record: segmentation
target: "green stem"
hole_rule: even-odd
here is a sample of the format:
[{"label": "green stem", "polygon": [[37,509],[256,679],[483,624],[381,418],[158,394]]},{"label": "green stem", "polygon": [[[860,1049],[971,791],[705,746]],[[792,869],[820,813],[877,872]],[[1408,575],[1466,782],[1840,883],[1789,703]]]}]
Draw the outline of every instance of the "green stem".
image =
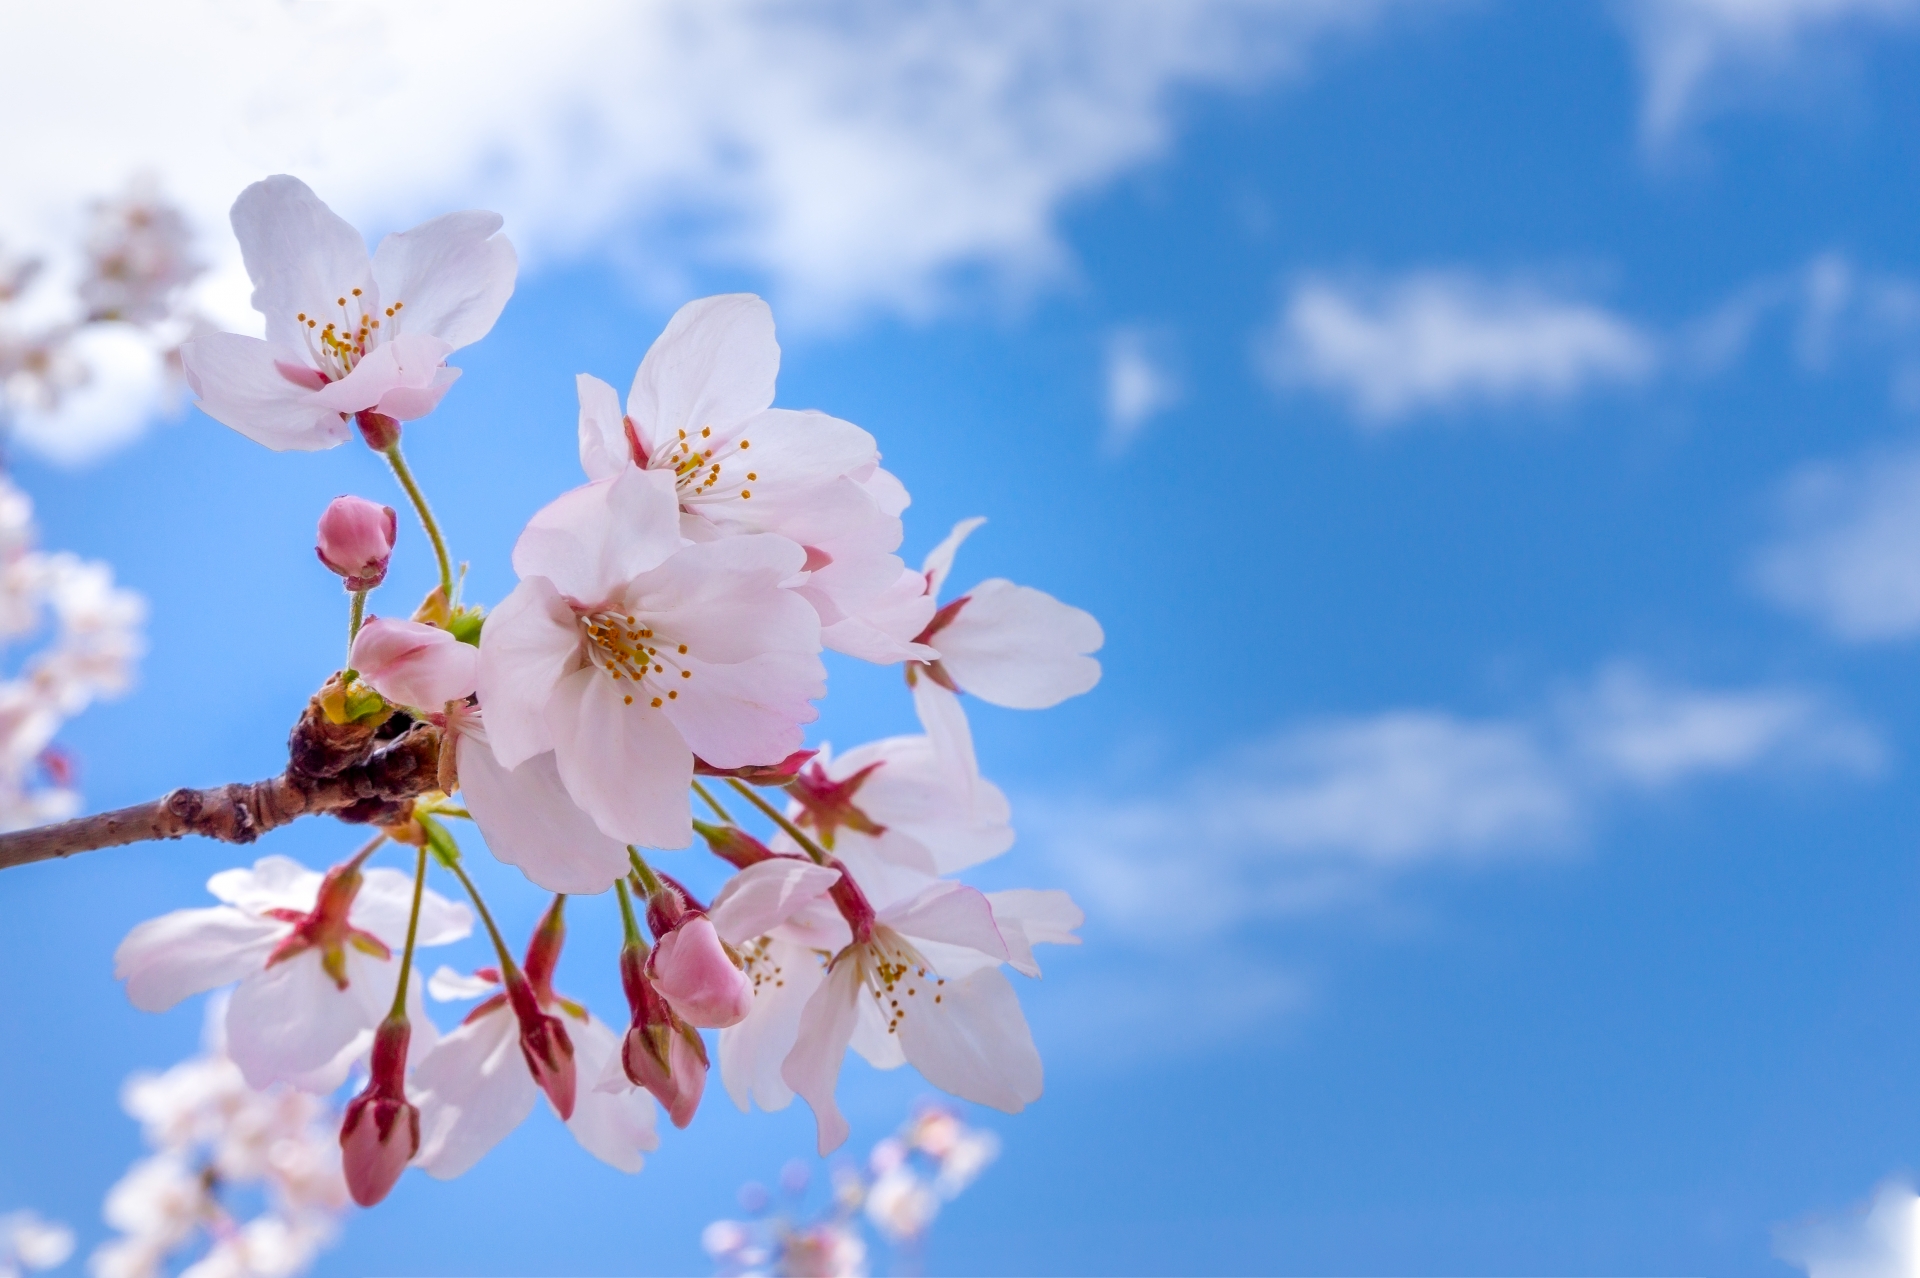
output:
[{"label": "green stem", "polygon": [[736,778],[728,777],[728,784],[744,797],[800,845],[817,864],[827,865],[832,859],[829,853],[747,785]]},{"label": "green stem", "polygon": [[419,847],[411,911],[394,1002],[388,1018],[405,1018],[409,976],[412,966],[427,869],[427,850],[424,843]]},{"label": "green stem", "polygon": [[639,930],[631,898],[624,878],[614,881],[622,916],[625,944],[629,947],[638,947],[643,951],[647,948]]},{"label": "green stem", "polygon": [[502,976],[517,975],[518,968],[480,894],[458,860],[448,862],[448,867],[460,880],[473,902],[492,940],[501,964]]},{"label": "green stem", "polygon": [[738,823],[730,814],[715,798],[711,793],[699,780],[695,779],[690,783],[693,789],[725,824],[738,827]]},{"label": "green stem", "polygon": [[349,642],[347,666],[350,670],[352,666],[352,650],[363,621],[367,590],[352,591],[350,610],[349,629]]},{"label": "green stem", "polygon": [[628,846],[630,861],[643,889],[651,896],[663,890],[663,885],[651,868],[634,847]]},{"label": "green stem", "polygon": [[410,499],[423,526],[431,541],[437,558],[442,587],[451,605],[454,589],[450,558],[441,533],[423,493],[415,481],[402,454],[400,446],[398,441],[385,450],[384,454],[400,483]]}]

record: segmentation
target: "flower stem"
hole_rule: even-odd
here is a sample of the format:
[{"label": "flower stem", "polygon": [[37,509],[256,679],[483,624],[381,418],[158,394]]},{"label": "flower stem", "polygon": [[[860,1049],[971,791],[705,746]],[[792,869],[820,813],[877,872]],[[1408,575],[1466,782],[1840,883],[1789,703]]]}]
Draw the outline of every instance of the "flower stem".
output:
[{"label": "flower stem", "polygon": [[622,916],[625,944],[629,947],[638,947],[643,951],[647,948],[640,933],[631,898],[626,885],[626,880],[622,878],[614,881]]},{"label": "flower stem", "polygon": [[398,480],[410,499],[435,551],[443,590],[451,604],[454,590],[450,559],[443,537],[424,495],[414,479],[402,453],[399,443],[395,442],[383,452]]},{"label": "flower stem", "polygon": [[663,885],[647,863],[634,847],[628,846],[629,856],[635,873],[639,880],[640,887],[650,896],[663,890]]},{"label": "flower stem", "polygon": [[394,1001],[388,1018],[405,1019],[409,976],[412,966],[427,869],[427,848],[423,842],[419,848],[410,917]]},{"label": "flower stem", "polygon": [[389,836],[384,832],[374,836],[371,840],[357,851],[347,864],[347,868],[357,871],[373,853],[387,841]]},{"label": "flower stem", "polygon": [[691,783],[692,789],[697,793],[722,821],[729,825],[738,827],[738,823],[730,814],[715,798],[711,793],[699,780],[695,779]]},{"label": "flower stem", "polygon": [[448,863],[449,867],[462,883],[475,905],[496,949],[503,978],[510,974],[518,975],[518,968],[480,894],[460,863],[456,860]]},{"label": "flower stem", "polygon": [[346,668],[352,669],[352,650],[363,621],[367,590],[352,591],[349,624],[349,644]]},{"label": "flower stem", "polygon": [[747,785],[736,778],[728,777],[728,784],[745,798],[799,844],[817,864],[828,865],[832,858],[823,848]]}]

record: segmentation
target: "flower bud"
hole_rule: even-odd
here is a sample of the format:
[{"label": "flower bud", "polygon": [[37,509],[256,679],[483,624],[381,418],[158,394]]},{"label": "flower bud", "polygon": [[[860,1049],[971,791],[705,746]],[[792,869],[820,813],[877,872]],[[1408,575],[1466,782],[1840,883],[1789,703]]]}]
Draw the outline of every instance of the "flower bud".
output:
[{"label": "flower bud", "polygon": [[420,1111],[405,1099],[404,1086],[405,1065],[411,1030],[405,1016],[391,1016],[377,1028],[372,1050],[371,1076],[365,1089],[347,1105],[340,1135],[345,1176],[353,1201],[366,1208],[384,1200],[420,1146]]},{"label": "flower bud", "polygon": [[704,1044],[695,1030],[681,1022],[645,975],[646,949],[635,944],[623,950],[620,965],[622,980],[632,1012],[632,1021],[622,1045],[622,1065],[628,1080],[650,1092],[667,1111],[676,1128],[688,1127],[700,1104],[709,1063]]},{"label": "flower bud", "polygon": [[753,1005],[753,984],[726,948],[706,915],[689,912],[658,941],[648,959],[647,973],[654,986],[681,1019],[698,1028],[724,1029],[743,1021]]},{"label": "flower bud", "polygon": [[460,642],[445,630],[415,622],[376,617],[366,620],[355,638],[349,658],[363,679],[389,701],[440,714],[449,701],[463,701],[477,687],[478,648]]},{"label": "flower bud", "polygon": [[381,583],[385,576],[397,534],[397,518],[394,509],[352,496],[339,496],[329,505],[318,523],[317,555],[324,565],[345,579],[345,587],[351,591],[369,590]]},{"label": "flower bud", "polygon": [[519,1022],[521,1051],[534,1080],[546,1094],[563,1121],[572,1118],[576,1096],[577,1082],[573,1045],[565,1027],[559,1018],[542,1011],[530,985],[521,973],[514,971],[506,973],[507,998]]}]

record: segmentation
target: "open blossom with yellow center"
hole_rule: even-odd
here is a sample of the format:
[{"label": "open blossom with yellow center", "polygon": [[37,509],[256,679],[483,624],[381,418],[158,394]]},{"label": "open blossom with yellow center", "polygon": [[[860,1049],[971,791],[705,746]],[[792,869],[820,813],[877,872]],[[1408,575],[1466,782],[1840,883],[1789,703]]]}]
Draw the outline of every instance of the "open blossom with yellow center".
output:
[{"label": "open blossom with yellow center", "polygon": [[906,490],[880,466],[877,446],[866,430],[823,413],[772,408],[780,356],[771,311],[757,295],[735,294],[700,299],[681,308],[642,360],[623,411],[615,388],[586,374],[578,377],[580,459],[590,479],[608,479],[629,463],[671,475],[687,538],[698,541],[747,532],[777,533],[805,547],[807,578],[796,587],[820,616],[823,645],[875,662],[931,658],[931,651],[911,641],[933,615],[922,581],[897,558]]},{"label": "open blossom with yellow center", "polygon": [[329,209],[304,183],[282,174],[247,187],[233,206],[232,221],[254,289],[252,302],[266,319],[266,339],[217,332],[185,342],[180,352],[188,382],[208,415],[275,450],[318,450],[346,440],[354,416],[365,411],[404,421],[429,414],[459,375],[444,363],[451,351],[478,340],[490,329],[513,290],[518,261],[497,214],[473,210],[449,214],[384,239],[371,257],[359,232]]},{"label": "open blossom with yellow center", "polygon": [[520,584],[488,619],[481,646],[479,692],[493,757],[509,770],[550,751],[565,789],[607,836],[623,843],[680,848],[692,838],[688,798],[694,755],[721,768],[778,763],[802,744],[802,726],[816,716],[810,700],[824,694],[817,615],[787,584],[804,569],[805,551],[784,537],[755,533],[690,544],[682,540],[676,477],[671,471],[627,467],[615,477],[574,489],[535,515],[513,551]]}]

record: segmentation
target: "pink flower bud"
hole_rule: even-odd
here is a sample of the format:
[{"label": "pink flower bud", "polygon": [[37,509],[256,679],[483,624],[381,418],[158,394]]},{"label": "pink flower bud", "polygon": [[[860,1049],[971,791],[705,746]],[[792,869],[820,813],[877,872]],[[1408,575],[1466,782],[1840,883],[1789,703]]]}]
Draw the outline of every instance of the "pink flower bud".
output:
[{"label": "pink flower bud", "polygon": [[674,1126],[685,1129],[697,1112],[709,1066],[705,1047],[697,1032],[681,1022],[645,974],[646,949],[636,944],[622,950],[619,969],[632,1013],[632,1022],[622,1045],[622,1066],[630,1082],[646,1089],[666,1109]]},{"label": "pink flower bud", "polygon": [[737,1024],[746,1018],[754,999],[752,983],[724,946],[706,915],[688,913],[659,940],[648,959],[647,972],[654,985],[681,1019],[696,1027],[719,1029]]},{"label": "pink flower bud", "polygon": [[437,713],[443,710],[447,702],[463,700],[476,689],[479,649],[455,639],[448,631],[424,624],[374,617],[364,623],[353,645],[349,660],[362,677],[387,700]]},{"label": "pink flower bud", "polygon": [[541,1011],[534,992],[524,976],[517,971],[506,974],[508,1000],[519,1022],[521,1051],[534,1080],[546,1094],[563,1121],[572,1118],[576,1098],[577,1082],[573,1045],[565,1027],[559,1018]]},{"label": "pink flower bud", "polygon": [[372,1051],[371,1076],[366,1088],[347,1105],[340,1136],[345,1177],[354,1202],[369,1208],[385,1198],[420,1147],[420,1119],[418,1109],[406,1100],[404,1090],[405,1064],[411,1029],[405,1017],[390,1017],[378,1027]]},{"label": "pink flower bud", "polygon": [[333,500],[319,521],[316,551],[323,565],[344,578],[346,588],[351,591],[367,590],[379,585],[385,576],[397,533],[396,513],[393,509],[354,496],[341,496]]}]

